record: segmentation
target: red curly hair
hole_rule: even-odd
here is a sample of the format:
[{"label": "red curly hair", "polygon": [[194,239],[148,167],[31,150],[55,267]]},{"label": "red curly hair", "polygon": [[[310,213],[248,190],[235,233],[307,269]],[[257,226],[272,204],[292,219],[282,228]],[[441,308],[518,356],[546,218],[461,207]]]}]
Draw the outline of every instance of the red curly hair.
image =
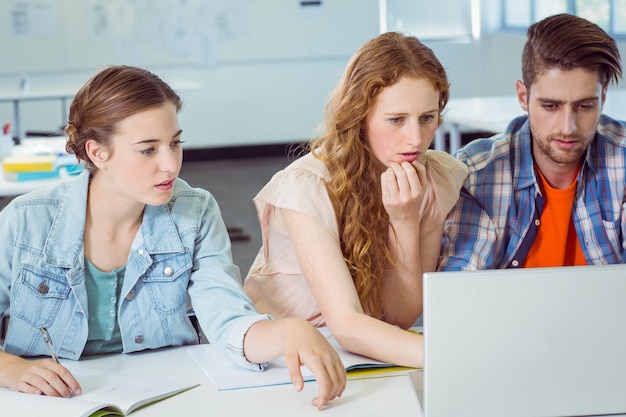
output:
[{"label": "red curly hair", "polygon": [[325,163],[331,178],[326,185],[337,218],[342,252],[353,279],[362,306],[366,314],[384,320],[382,308],[382,292],[384,271],[394,265],[388,244],[389,234],[389,219],[382,202],[380,175],[386,167],[371,153],[366,136],[366,119],[380,92],[385,88],[392,86],[404,77],[429,80],[439,94],[439,123],[441,123],[441,114],[449,98],[449,85],[444,68],[431,50],[414,37],[388,31],[366,43],[355,53],[348,65],[340,82],[332,94],[326,107],[325,122],[321,127],[323,134],[309,144],[310,151]]}]

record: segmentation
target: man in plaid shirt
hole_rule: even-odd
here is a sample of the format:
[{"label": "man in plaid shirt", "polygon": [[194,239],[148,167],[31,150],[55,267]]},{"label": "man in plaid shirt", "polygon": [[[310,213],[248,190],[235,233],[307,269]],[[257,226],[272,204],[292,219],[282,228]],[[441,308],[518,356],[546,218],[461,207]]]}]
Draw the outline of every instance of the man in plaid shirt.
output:
[{"label": "man in plaid shirt", "polygon": [[503,134],[473,141],[459,151],[457,157],[468,165],[470,171],[457,204],[449,214],[445,228],[439,271],[626,263],[626,123],[601,114],[608,86],[612,82],[617,84],[622,75],[621,58],[615,41],[596,25],[584,19],[568,14],[559,14],[547,18],[530,26],[522,57],[523,81],[516,81],[517,98],[528,115],[514,119]]}]

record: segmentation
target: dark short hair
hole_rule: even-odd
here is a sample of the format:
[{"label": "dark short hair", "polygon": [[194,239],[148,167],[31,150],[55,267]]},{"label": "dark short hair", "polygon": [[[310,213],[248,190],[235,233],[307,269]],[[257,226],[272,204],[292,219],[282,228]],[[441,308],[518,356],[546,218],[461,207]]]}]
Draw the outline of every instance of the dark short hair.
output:
[{"label": "dark short hair", "polygon": [[617,84],[622,76],[621,60],[619,50],[614,39],[597,25],[585,19],[569,14],[558,14],[546,18],[530,26],[527,33],[527,41],[524,47],[522,57],[522,74],[524,83],[528,89],[535,81],[538,74],[545,70],[554,68],[566,71],[578,68],[582,68],[597,72],[601,83],[606,86],[610,82]]}]

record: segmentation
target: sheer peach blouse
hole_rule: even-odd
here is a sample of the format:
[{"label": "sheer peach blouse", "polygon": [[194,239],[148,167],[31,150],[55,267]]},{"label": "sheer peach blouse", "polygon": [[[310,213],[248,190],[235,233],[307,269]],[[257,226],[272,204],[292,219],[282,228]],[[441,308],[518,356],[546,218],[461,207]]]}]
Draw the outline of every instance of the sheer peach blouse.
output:
[{"label": "sheer peach blouse", "polygon": [[[298,317],[306,319],[316,326],[325,326],[324,320],[297,261],[295,253],[287,232],[275,219],[275,208],[282,208],[296,211],[314,219],[336,239],[339,240],[338,226],[334,211],[325,186],[329,175],[323,162],[317,159],[309,153],[275,174],[269,182],[254,198],[262,233],[262,246],[244,282],[244,290],[255,304],[259,312],[268,313],[276,318],[289,317]],[[462,185],[467,175],[467,167],[446,152],[428,150],[420,161],[426,168],[428,186],[420,214],[420,234],[424,235],[444,221],[447,214],[456,203]]]}]

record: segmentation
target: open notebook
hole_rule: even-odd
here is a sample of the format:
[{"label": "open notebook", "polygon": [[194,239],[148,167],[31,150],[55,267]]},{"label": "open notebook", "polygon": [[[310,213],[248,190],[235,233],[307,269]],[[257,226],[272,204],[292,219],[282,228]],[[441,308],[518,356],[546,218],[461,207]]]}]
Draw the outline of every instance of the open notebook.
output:
[{"label": "open notebook", "polygon": [[62,361],[63,365],[68,368],[80,383],[84,393],[67,399],[63,398],[14,392],[4,388],[0,388],[0,416],[38,416],[51,415],[67,417],[90,417],[125,416],[138,409],[193,388],[199,385],[181,382],[137,376],[97,372],[85,368],[71,361]]},{"label": "open notebook", "polygon": [[[218,390],[226,390],[285,384],[291,384],[287,367],[283,357],[274,361],[262,372],[256,372],[244,369],[231,362],[222,352],[219,348],[209,344],[204,344],[188,348],[188,352],[199,368]],[[337,350],[348,373],[348,379],[357,379],[388,376],[408,373],[416,369],[412,368],[402,367],[379,361],[349,352],[342,348],[332,336],[327,328],[319,328],[320,332],[326,336],[332,346]],[[315,380],[314,375],[308,367],[302,365],[301,370],[305,382]]]}]

